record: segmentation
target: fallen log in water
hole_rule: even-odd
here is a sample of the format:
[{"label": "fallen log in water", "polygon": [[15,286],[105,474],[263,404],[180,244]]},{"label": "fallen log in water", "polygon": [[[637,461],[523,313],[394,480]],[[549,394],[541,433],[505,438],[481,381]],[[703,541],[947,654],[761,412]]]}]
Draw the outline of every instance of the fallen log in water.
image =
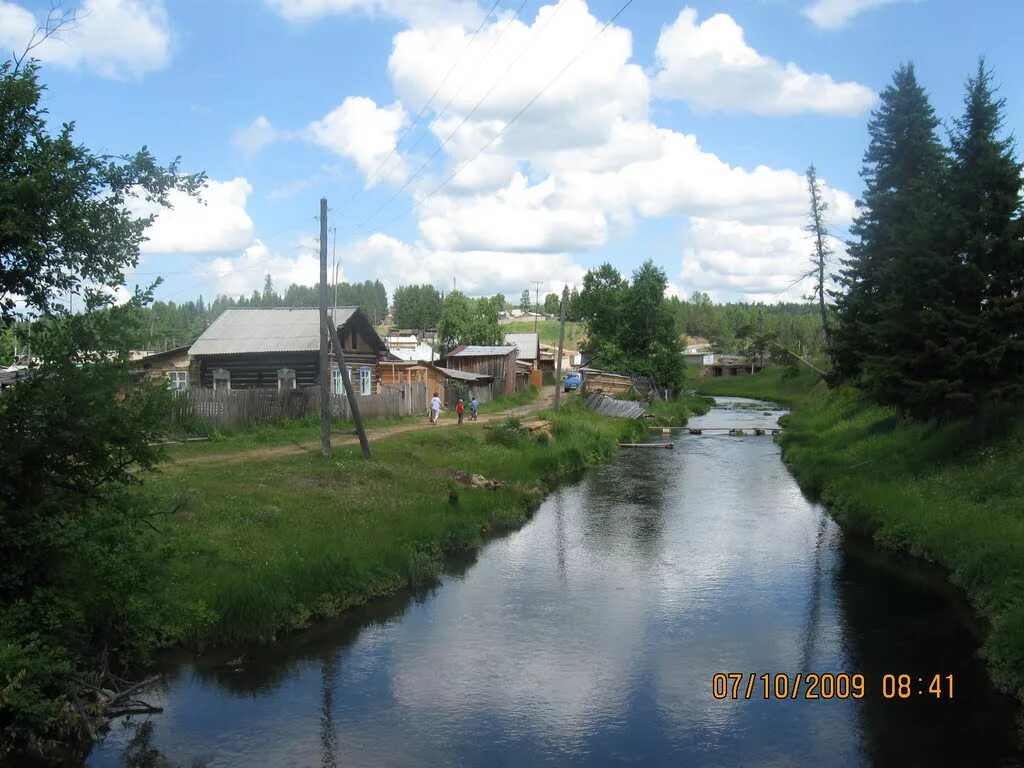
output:
[{"label": "fallen log in water", "polygon": [[674,448],[674,443],[619,443],[619,447],[642,448],[653,448],[670,449]]}]

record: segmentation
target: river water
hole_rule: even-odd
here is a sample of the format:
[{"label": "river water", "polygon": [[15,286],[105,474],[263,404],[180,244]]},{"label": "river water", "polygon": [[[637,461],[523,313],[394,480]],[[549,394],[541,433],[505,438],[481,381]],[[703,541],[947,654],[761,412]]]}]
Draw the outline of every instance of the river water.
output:
[{"label": "river water", "polygon": [[[523,529],[486,545],[472,561],[457,563],[436,588],[368,606],[263,649],[246,649],[239,664],[217,654],[170,665],[168,688],[157,699],[166,709],[146,726],[118,724],[88,759],[91,767],[170,765],[224,766],[597,766],[613,764],[692,766],[1022,766],[1011,702],[993,692],[976,657],[978,638],[968,609],[937,572],[845,536],[820,506],[805,500],[770,437],[674,434],[675,450],[630,449],[552,494]],[[761,677],[746,700],[747,674],[856,673],[864,676],[865,698],[804,699],[765,699]],[[720,406],[690,426],[772,426],[781,412],[743,399],[720,398]],[[713,675],[744,672],[738,700],[714,698]],[[912,676],[910,698],[887,700],[882,691],[884,674]],[[926,689],[933,675],[954,675],[953,700],[937,700]]]}]

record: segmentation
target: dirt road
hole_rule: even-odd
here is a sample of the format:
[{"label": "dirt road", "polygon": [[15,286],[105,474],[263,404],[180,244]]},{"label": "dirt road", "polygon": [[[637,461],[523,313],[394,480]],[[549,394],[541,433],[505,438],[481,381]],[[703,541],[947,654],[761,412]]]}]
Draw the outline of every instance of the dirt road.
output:
[{"label": "dirt road", "polygon": [[[320,446],[319,438],[305,442],[219,453],[171,458],[161,466],[164,470],[171,470],[196,465],[229,464],[244,461],[257,461],[292,455],[297,455],[318,450]],[[552,407],[555,394],[555,386],[544,386],[535,401],[529,404],[491,413],[482,413],[478,419],[478,423],[486,423],[503,420],[512,416],[525,416]],[[446,419],[433,426],[424,418],[421,422],[367,430],[367,437],[371,445],[376,441],[407,432],[429,429],[449,428],[457,425],[457,419]],[[332,447],[358,444],[358,437],[347,430],[343,432],[333,431],[331,439]]]}]

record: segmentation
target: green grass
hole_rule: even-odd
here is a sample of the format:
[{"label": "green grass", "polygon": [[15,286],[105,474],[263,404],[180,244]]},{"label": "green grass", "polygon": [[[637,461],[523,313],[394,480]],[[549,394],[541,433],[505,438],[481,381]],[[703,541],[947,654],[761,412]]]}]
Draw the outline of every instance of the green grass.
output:
[{"label": "green grass", "polygon": [[713,403],[712,399],[697,395],[685,395],[670,401],[655,401],[649,404],[646,410],[647,414],[652,417],[655,424],[662,426],[684,426],[692,415],[705,415],[710,409]]},{"label": "green grass", "polygon": [[[304,443],[320,440],[320,420],[318,414],[312,414],[304,418],[279,422],[254,424],[244,429],[222,432],[209,430],[209,440],[204,442],[184,442],[168,444],[167,449],[169,457],[200,455]],[[422,422],[425,417],[415,415],[402,417],[384,417],[365,420],[365,427],[369,430]],[[352,421],[332,420],[332,438],[345,437],[356,434]],[[181,436],[173,436],[172,439],[183,440]]]},{"label": "green grass", "polygon": [[708,377],[692,378],[688,380],[695,382],[697,391],[702,395],[747,397],[775,402],[785,406],[794,406],[800,403],[821,380],[817,374],[804,366],[797,368],[785,366],[769,367],[757,374],[725,377]]},{"label": "green grass", "polygon": [[823,499],[844,527],[871,533],[879,544],[937,562],[949,570],[951,580],[965,590],[979,614],[988,619],[989,630],[983,648],[992,679],[1002,688],[1024,699],[1024,427],[1024,414],[1000,411],[972,421],[965,420],[937,426],[897,422],[893,410],[866,404],[855,390],[829,391],[819,387],[806,397],[798,409],[784,418],[783,456],[806,491]]},{"label": "green grass", "polygon": [[[514,394],[508,395],[500,395],[487,403],[481,405],[480,413],[491,412],[528,405],[536,400],[540,391],[531,385],[523,390]],[[466,404],[468,410],[468,400]]]},{"label": "green grass", "polygon": [[[541,343],[557,346],[559,339],[559,320],[537,320],[537,330]],[[584,334],[584,324],[576,322],[565,322],[565,337],[564,344],[566,349],[578,349]],[[534,333],[534,320],[515,321],[502,325],[502,330],[506,333]]]},{"label": "green grass", "polygon": [[[194,646],[271,641],[278,635],[382,595],[433,580],[446,553],[478,546],[485,531],[519,526],[555,481],[611,455],[620,441],[633,439],[646,429],[641,423],[598,417],[573,402],[552,418],[554,440],[529,436],[515,425],[479,425],[405,433],[374,443],[372,463],[360,460],[357,446],[337,447],[330,459],[313,452],[246,462],[197,464],[149,477],[136,492],[152,510],[169,509],[179,500],[187,501],[183,509],[162,524],[177,554],[155,577],[160,579],[160,611],[165,618],[161,642]],[[452,477],[452,471],[476,473],[504,483],[496,492],[460,486]],[[499,426],[506,433],[499,441],[485,439],[489,426]]]}]

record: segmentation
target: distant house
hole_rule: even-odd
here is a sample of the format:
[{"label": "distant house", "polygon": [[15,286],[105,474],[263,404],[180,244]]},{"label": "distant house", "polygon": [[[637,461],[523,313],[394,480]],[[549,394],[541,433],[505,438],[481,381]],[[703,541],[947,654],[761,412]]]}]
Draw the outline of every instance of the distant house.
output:
[{"label": "distant house", "polygon": [[741,375],[759,372],[765,368],[762,364],[740,356],[717,354],[706,354],[699,375],[703,377],[724,377]]},{"label": "distant house", "polygon": [[432,346],[419,340],[415,334],[400,334],[390,333],[383,339],[393,357],[405,361],[434,361],[437,356]]},{"label": "distant house", "polygon": [[11,386],[18,381],[27,377],[29,369],[26,365],[15,364],[0,369],[0,390],[4,389]]},{"label": "distant house", "polygon": [[453,370],[493,377],[495,384],[495,395],[516,392],[516,374],[517,348],[513,346],[473,346],[461,345],[449,352],[444,359],[444,367]]},{"label": "distant house", "polygon": [[535,333],[510,333],[505,335],[505,341],[507,345],[517,347],[517,351],[516,360],[528,362],[535,366],[539,366],[540,360],[540,351],[539,334]]},{"label": "distant house", "polygon": [[712,344],[706,339],[699,337],[687,337],[683,353],[686,359],[687,364],[694,365],[702,365],[710,362],[708,358],[712,350]]},{"label": "distant house", "polygon": [[[320,315],[318,308],[233,308],[224,311],[190,348],[191,363],[188,372],[189,386],[207,389],[224,390],[261,388],[282,390],[313,386],[319,382]],[[336,326],[354,389],[361,395],[375,394],[379,385],[379,363],[389,357],[387,347],[364,314],[356,307],[339,307],[327,310]],[[340,368],[335,365],[332,372],[332,394],[342,394],[344,390]]]},{"label": "distant house", "polygon": [[132,367],[134,372],[146,378],[158,380],[166,380],[172,390],[186,390],[189,386],[189,368],[191,361],[189,353],[191,344],[157,353],[150,353],[146,356],[134,360]]}]

